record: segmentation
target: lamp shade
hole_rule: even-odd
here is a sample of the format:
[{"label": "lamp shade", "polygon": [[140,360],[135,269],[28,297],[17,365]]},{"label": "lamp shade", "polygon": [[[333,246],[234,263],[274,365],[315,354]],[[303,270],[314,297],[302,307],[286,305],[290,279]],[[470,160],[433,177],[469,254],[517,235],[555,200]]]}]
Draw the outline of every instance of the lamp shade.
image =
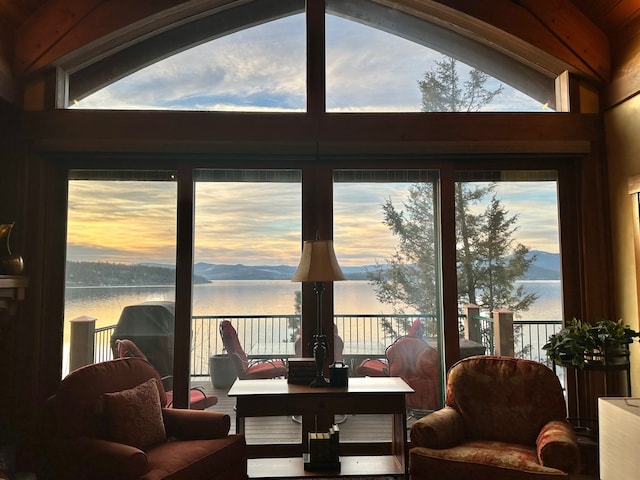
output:
[{"label": "lamp shade", "polygon": [[346,280],[337,261],[331,240],[314,240],[304,242],[300,263],[292,279],[295,282],[302,282],[309,281],[318,282]]}]

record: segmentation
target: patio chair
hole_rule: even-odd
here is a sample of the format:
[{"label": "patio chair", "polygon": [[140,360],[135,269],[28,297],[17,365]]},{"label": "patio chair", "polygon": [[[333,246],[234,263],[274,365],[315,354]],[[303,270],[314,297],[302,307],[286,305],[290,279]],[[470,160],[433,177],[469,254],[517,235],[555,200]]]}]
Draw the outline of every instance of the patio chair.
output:
[{"label": "patio chair", "polygon": [[236,331],[231,322],[227,320],[223,320],[220,325],[220,332],[225,350],[231,359],[237,375],[239,379],[267,379],[286,376],[287,370],[285,363],[281,360],[259,360],[249,361],[248,357],[241,345]]},{"label": "patio chair", "polygon": [[[389,363],[386,357],[386,350],[385,352],[385,359],[380,359],[376,358],[363,360],[357,368],[356,366],[356,373],[363,376],[390,376],[389,367]],[[400,337],[399,338],[413,337],[416,338],[423,338],[423,326],[420,319],[413,320],[413,322],[406,336]]]},{"label": "patio chair", "polygon": [[[201,389],[197,387],[192,387],[189,392],[190,408],[194,410],[203,410],[216,404],[218,400],[217,396],[207,394]],[[131,339],[119,339],[115,341],[119,358],[141,358],[148,361],[145,355]],[[166,392],[167,400],[167,408],[173,408],[173,403],[172,376],[164,376],[161,379]]]},{"label": "patio chair", "polygon": [[444,408],[420,419],[411,428],[411,448],[409,452],[409,472],[411,480],[425,480],[429,479],[450,480],[465,478],[477,480],[530,480],[574,478],[580,468],[580,455],[576,436],[567,419],[566,404],[561,384],[551,369],[538,362],[510,357],[490,356],[474,356],[458,361],[448,372],[446,400]]},{"label": "patio chair", "polygon": [[386,348],[385,354],[386,360],[374,359],[365,360],[356,369],[358,374],[368,376],[398,376],[414,389],[415,393],[406,396],[406,402],[407,408],[413,416],[421,416],[430,411],[440,408],[441,404],[440,371],[439,353],[420,338],[406,336],[399,338]]}]

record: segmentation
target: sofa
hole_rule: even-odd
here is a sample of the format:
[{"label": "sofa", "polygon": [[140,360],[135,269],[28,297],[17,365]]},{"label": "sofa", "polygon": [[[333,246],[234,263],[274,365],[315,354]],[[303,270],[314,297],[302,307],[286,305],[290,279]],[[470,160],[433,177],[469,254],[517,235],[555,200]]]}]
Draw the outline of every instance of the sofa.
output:
[{"label": "sofa", "polygon": [[167,398],[157,371],[146,360],[138,358],[124,358],[86,366],[74,371],[62,380],[56,393],[48,399],[42,413],[42,436],[40,444],[38,479],[93,480],[153,480],[246,479],[246,443],[243,435],[230,435],[230,416],[217,412],[167,408]]}]

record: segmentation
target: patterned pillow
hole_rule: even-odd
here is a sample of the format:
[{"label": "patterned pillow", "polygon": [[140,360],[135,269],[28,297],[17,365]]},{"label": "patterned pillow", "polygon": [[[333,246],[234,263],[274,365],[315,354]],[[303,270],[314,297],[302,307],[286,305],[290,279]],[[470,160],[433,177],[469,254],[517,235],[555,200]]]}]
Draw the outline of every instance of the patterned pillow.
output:
[{"label": "patterned pillow", "polygon": [[116,442],[129,445],[144,450],[167,440],[163,419],[159,393],[156,379],[152,378],[132,389],[111,393],[103,394],[104,411],[110,439]]}]

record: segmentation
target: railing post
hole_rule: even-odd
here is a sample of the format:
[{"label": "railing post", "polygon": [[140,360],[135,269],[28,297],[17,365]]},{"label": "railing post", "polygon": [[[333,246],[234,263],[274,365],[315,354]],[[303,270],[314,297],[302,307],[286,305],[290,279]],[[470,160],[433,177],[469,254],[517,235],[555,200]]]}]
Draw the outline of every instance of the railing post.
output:
[{"label": "railing post", "polygon": [[71,329],[70,336],[70,346],[69,369],[70,372],[94,362],[95,338],[95,327],[96,319],[88,316],[81,316],[70,320]]},{"label": "railing post", "polygon": [[494,328],[494,338],[495,354],[505,356],[514,356],[515,351],[514,346],[513,317],[513,312],[507,309],[495,309],[492,313]]},{"label": "railing post", "polygon": [[481,331],[481,327],[479,318],[480,314],[480,307],[474,304],[467,304],[465,307],[464,334],[465,339],[474,341],[482,344]]}]

